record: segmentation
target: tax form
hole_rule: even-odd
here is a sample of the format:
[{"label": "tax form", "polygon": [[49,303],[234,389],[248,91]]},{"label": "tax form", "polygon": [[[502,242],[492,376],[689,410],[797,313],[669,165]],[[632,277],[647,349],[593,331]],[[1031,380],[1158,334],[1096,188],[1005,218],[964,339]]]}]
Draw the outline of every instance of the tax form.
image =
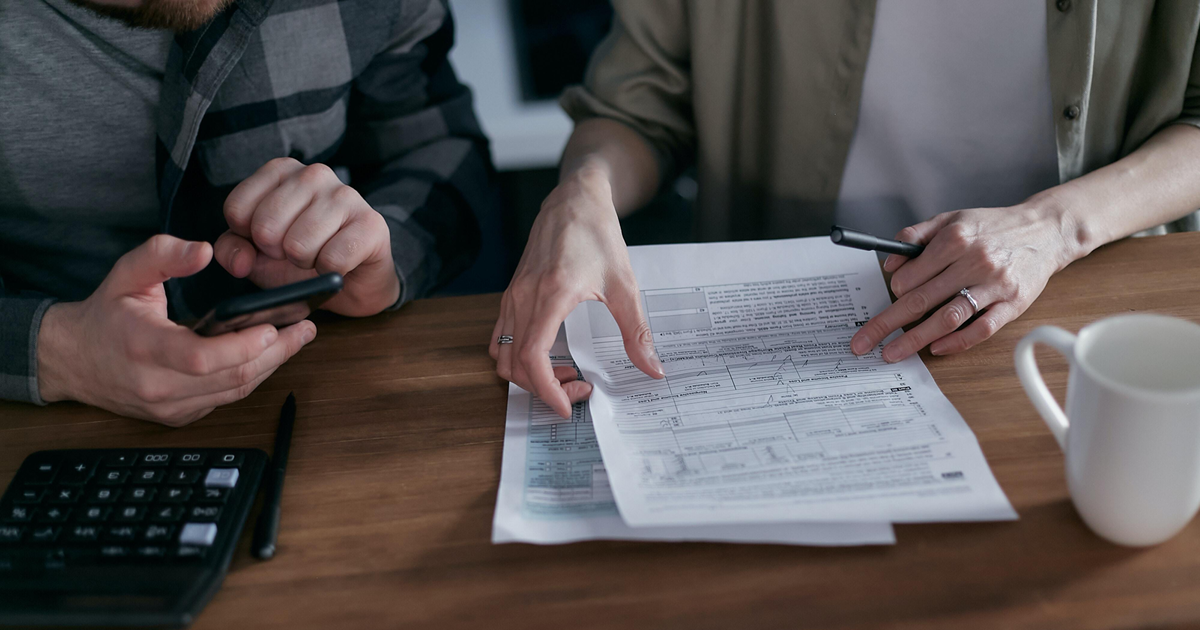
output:
[{"label": "tax form", "polygon": [[582,373],[594,386],[589,405],[612,491],[625,522],[632,527],[819,521],[898,522],[1009,520],[1017,517],[993,476],[971,430],[938,388],[918,356],[890,365],[881,360],[881,346],[859,358],[849,352],[849,339],[860,326],[891,303],[874,253],[839,247],[822,238],[771,241],[631,247],[629,251],[656,347],[668,377],[657,381],[640,372],[627,358],[616,324],[602,303],[583,302],[566,321],[569,346]]},{"label": "tax form", "polygon": [[[565,421],[532,394],[510,383],[501,477],[492,533],[493,543],[522,542],[552,544],[598,539],[623,540],[697,541],[821,545],[893,544],[895,540],[890,523],[819,523],[725,526],[663,527],[629,528],[621,518],[613,499],[585,403],[576,404],[571,418]],[[559,340],[551,351],[553,365],[573,365],[561,329]]]}]

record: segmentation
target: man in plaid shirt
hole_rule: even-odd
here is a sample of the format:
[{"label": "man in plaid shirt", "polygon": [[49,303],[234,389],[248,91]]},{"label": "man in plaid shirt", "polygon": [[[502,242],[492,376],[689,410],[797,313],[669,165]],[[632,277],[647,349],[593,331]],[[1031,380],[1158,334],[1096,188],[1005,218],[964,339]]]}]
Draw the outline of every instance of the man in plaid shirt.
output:
[{"label": "man in plaid shirt", "polygon": [[218,300],[259,287],[270,288],[335,270],[345,276],[345,289],[324,308],[348,316],[369,316],[427,294],[470,266],[481,243],[476,215],[493,203],[487,143],[474,115],[470,91],[458,82],[446,56],[454,40],[447,0],[0,0],[0,398],[38,403],[74,399],[123,414],[179,426],[246,395],[317,334],[309,320],[277,330],[269,324],[206,339],[171,321],[199,316]]}]

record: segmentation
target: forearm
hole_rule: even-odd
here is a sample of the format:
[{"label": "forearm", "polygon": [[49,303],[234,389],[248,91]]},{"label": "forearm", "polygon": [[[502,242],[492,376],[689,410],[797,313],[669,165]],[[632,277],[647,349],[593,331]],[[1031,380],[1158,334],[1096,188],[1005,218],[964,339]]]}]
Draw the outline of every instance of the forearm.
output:
[{"label": "forearm", "polygon": [[1034,196],[1029,203],[1049,208],[1058,215],[1071,260],[1081,258],[1100,246],[1138,232],[1179,218],[1200,207],[1200,130],[1190,125],[1171,125],[1161,130],[1135,151],[1124,158],[1081,177]]},{"label": "forearm", "polygon": [[576,176],[594,176],[606,181],[611,190],[612,200],[618,216],[625,216],[648,203],[656,194],[661,182],[658,163],[650,146],[637,132],[618,122],[603,118],[592,118],[577,124],[564,151],[560,173],[560,182]]}]

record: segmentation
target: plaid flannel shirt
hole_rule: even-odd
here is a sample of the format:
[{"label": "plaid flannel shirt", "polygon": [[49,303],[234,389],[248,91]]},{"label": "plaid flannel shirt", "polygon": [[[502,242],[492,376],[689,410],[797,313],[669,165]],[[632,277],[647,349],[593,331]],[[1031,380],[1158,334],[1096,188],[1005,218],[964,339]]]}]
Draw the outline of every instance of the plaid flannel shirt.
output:
[{"label": "plaid flannel shirt", "polygon": [[[227,229],[221,206],[232,188],[272,158],[289,156],[305,163],[321,162],[348,170],[350,182],[387,222],[402,293],[395,307],[432,291],[469,267],[481,243],[476,215],[494,203],[492,170],[486,140],[474,114],[470,90],[459,83],[446,56],[453,42],[453,25],[446,0],[239,0],[203,28],[177,36],[169,54],[157,119],[160,215],[163,232],[189,239],[213,241]],[[0,278],[0,398],[41,403],[37,385],[37,337],[42,316],[54,300],[43,295],[6,295]],[[214,263],[197,275],[166,283],[172,317],[178,319],[200,315],[219,299],[253,289],[246,281],[234,279]]]}]

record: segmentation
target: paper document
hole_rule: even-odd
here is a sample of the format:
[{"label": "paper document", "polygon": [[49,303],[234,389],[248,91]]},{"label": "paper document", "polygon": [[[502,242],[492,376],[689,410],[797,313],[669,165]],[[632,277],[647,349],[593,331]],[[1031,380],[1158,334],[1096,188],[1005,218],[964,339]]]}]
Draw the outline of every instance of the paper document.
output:
[{"label": "paper document", "polygon": [[[514,385],[510,385],[500,487],[493,525],[493,543],[522,542],[550,544],[599,539],[776,543],[818,545],[893,544],[895,540],[890,523],[825,523],[629,528],[616,509],[585,404],[576,405],[572,419],[564,420],[533,395]],[[552,352],[554,365],[572,365],[562,336]]]},{"label": "paper document", "polygon": [[995,480],[970,429],[935,384],[921,360],[915,356],[893,365],[882,361],[881,346],[862,358],[849,353],[849,340],[859,326],[891,303],[874,253],[835,246],[825,237],[777,241],[632,247],[629,251],[666,379],[654,380],[629,363],[615,321],[600,302],[585,302],[573,311],[566,323],[571,351],[583,374],[595,387],[589,405],[611,487],[625,522],[633,527],[812,521],[907,522],[1016,519],[1016,515]]}]

